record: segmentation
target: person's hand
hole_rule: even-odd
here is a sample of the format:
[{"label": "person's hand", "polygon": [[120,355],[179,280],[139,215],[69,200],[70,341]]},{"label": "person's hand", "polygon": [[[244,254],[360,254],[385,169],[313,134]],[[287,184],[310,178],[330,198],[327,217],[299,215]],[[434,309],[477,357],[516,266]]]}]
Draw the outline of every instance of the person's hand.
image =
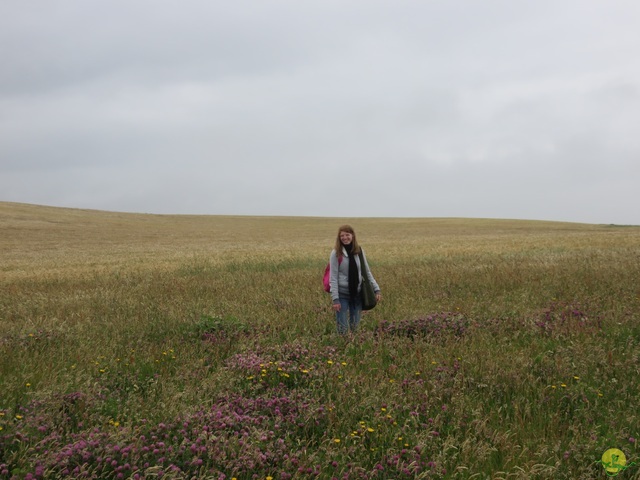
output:
[{"label": "person's hand", "polygon": [[380,302],[382,297],[381,293],[377,292],[379,293],[376,293],[375,298],[376,296],[376,301],[379,302]]},{"label": "person's hand", "polygon": [[335,303],[331,305],[333,306],[332,307],[333,311],[338,312],[342,311],[341,310],[341,304],[339,303]]}]

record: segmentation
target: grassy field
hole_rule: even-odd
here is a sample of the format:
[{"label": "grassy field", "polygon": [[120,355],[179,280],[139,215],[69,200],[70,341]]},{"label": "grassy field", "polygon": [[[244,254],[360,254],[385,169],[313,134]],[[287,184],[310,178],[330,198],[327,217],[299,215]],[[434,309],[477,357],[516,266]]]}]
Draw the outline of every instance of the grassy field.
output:
[{"label": "grassy field", "polygon": [[[456,219],[360,219],[142,215],[0,203],[0,479],[88,478],[324,479],[570,479],[608,478],[601,455],[612,447],[626,454],[626,470],[611,468],[608,474],[640,479],[637,439],[640,433],[640,227],[508,220]],[[359,334],[340,338],[321,279],[339,224],[352,223],[383,293],[383,302],[364,316]]]}]

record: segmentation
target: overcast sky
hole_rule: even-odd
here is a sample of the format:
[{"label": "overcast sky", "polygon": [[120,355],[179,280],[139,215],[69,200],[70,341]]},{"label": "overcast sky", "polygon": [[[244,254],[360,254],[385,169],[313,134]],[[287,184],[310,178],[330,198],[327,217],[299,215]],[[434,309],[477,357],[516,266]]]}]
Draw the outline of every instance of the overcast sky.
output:
[{"label": "overcast sky", "polygon": [[640,224],[640,2],[636,0],[361,0],[31,0],[0,0],[0,201],[142,213],[327,216],[458,217],[555,220],[594,223]]}]

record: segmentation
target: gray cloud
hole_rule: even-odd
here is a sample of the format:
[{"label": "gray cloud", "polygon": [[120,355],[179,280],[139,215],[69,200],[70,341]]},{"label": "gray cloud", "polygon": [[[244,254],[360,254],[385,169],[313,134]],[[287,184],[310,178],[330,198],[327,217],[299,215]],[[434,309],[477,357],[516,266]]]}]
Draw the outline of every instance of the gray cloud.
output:
[{"label": "gray cloud", "polygon": [[495,0],[485,2],[281,1],[254,2],[188,1],[85,2],[72,0],[56,2],[3,3],[0,7],[0,125],[0,200],[111,210],[162,213],[357,216],[438,216],[526,218],[604,223],[640,223],[637,211],[639,180],[640,42],[640,5],[630,1],[511,2]]}]

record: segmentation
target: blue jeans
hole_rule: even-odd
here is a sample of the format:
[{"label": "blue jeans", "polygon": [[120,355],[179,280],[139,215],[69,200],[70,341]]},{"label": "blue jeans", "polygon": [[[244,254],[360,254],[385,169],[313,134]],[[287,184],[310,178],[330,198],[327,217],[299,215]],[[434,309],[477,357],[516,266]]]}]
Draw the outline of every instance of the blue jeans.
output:
[{"label": "blue jeans", "polygon": [[336,313],[337,329],[338,333],[342,335],[347,334],[350,329],[354,333],[357,329],[361,320],[362,306],[361,298],[359,296],[355,299],[340,297],[339,299],[341,307],[340,311]]}]

